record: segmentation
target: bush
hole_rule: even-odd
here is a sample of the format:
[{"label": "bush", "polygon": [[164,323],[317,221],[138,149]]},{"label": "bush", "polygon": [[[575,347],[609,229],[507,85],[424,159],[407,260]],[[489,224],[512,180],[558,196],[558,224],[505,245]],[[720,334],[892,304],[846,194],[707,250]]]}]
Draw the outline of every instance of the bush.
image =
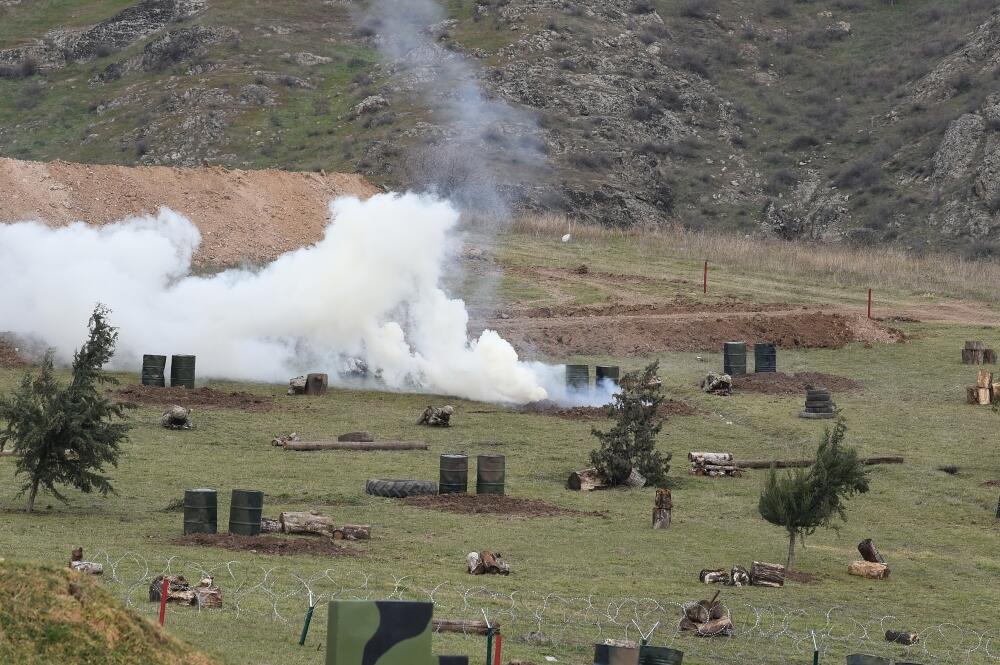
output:
[{"label": "bush", "polygon": [[708,65],[708,59],[701,53],[691,49],[684,48],[677,51],[675,55],[676,59],[676,64],[680,67],[707,79],[711,78],[711,74]]},{"label": "bush", "polygon": [[771,0],[766,13],[773,18],[783,18],[791,15],[791,4],[789,0]]},{"label": "bush", "polygon": [[820,142],[815,136],[807,134],[796,135],[789,143],[787,147],[791,150],[797,151],[815,147],[821,144]]},{"label": "bush", "polygon": [[881,174],[879,166],[871,157],[863,157],[849,164],[846,169],[837,176],[835,182],[838,187],[847,188],[872,187],[878,183],[881,178]]},{"label": "bush", "polygon": [[651,0],[633,0],[629,10],[632,14],[648,14],[654,12],[656,8],[654,4]]},{"label": "bush", "polygon": [[774,195],[784,189],[798,184],[799,180],[798,176],[792,170],[783,168],[772,173],[764,187],[764,191],[770,195]]},{"label": "bush", "polygon": [[600,170],[606,170],[611,166],[612,162],[607,156],[601,153],[587,152],[578,152],[569,156],[569,162],[574,166],[581,169],[593,171]]},{"label": "bush", "polygon": [[685,0],[680,7],[680,16],[689,18],[700,19],[705,19],[709,17],[716,7],[714,0]]}]

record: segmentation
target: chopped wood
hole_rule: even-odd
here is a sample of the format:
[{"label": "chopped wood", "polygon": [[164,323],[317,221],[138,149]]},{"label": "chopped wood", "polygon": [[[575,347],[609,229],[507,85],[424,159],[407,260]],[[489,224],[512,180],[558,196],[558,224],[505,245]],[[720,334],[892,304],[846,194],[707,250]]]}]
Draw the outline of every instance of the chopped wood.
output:
[{"label": "chopped wood", "polygon": [[[195,596],[194,593],[186,579],[182,576],[166,576],[169,583],[167,598],[167,602],[189,605],[193,604]],[[158,574],[151,582],[149,588],[149,600],[152,602],[159,602],[161,598],[164,576]]]},{"label": "chopped wood", "polygon": [[885,564],[887,563],[875,545],[871,538],[863,540],[857,547],[865,561],[876,563]]},{"label": "chopped wood", "polygon": [[211,586],[206,587],[200,586],[193,589],[194,597],[194,604],[200,608],[221,608],[223,603],[221,588],[217,587]]},{"label": "chopped wood", "polygon": [[567,485],[568,489],[580,491],[590,491],[598,489],[603,489],[607,487],[597,472],[596,468],[592,467],[571,473],[567,481]]},{"label": "chopped wood", "polygon": [[699,574],[699,581],[705,584],[721,583],[728,584],[730,580],[730,575],[723,569],[703,569]]},{"label": "chopped wood", "polygon": [[261,533],[280,533],[282,530],[280,519],[261,518]]},{"label": "chopped wood", "polygon": [[979,370],[977,374],[977,380],[976,384],[978,388],[990,388],[993,382],[993,376],[992,372],[985,370]]},{"label": "chopped wood", "polygon": [[[740,460],[734,461],[734,465],[742,469],[767,469],[771,467],[780,468],[799,468],[811,466],[816,461],[811,459],[804,459],[800,460]],[[904,463],[904,458],[899,456],[884,456],[880,457],[874,457],[862,458],[861,462],[866,465],[893,464],[899,464]]]},{"label": "chopped wood", "polygon": [[917,643],[919,640],[918,634],[911,632],[887,630],[885,634],[885,640],[907,646],[910,646]]},{"label": "chopped wood", "polygon": [[654,508],[652,516],[652,529],[665,529],[669,528],[671,523],[672,512],[670,509],[658,508]]},{"label": "chopped wood", "polygon": [[730,579],[727,585],[739,587],[744,586],[748,586],[751,582],[749,573],[745,567],[734,565],[730,572]]},{"label": "chopped wood", "polygon": [[696,624],[700,624],[708,622],[710,619],[709,609],[704,605],[698,602],[690,602],[684,604],[683,609],[686,618]]},{"label": "chopped wood", "polygon": [[81,561],[74,561],[69,565],[73,570],[81,573],[95,575],[103,575],[103,565],[95,562]]},{"label": "chopped wood", "polygon": [[731,635],[733,631],[733,627],[731,619],[727,616],[722,618],[702,623],[696,623],[685,617],[683,617],[678,627],[682,630],[691,631],[695,632],[698,636],[706,637]]},{"label": "chopped wood", "polygon": [[333,537],[334,531],[334,526],[331,518],[318,512],[281,512],[279,516],[282,532],[290,534],[309,534]]},{"label": "chopped wood", "polygon": [[661,488],[657,488],[655,492],[655,500],[654,504],[656,508],[665,509],[673,509],[671,489]]},{"label": "chopped wood", "polygon": [[708,452],[689,452],[688,457],[689,461],[694,461],[713,464],[724,464],[731,463],[733,459],[733,455],[730,453]]},{"label": "chopped wood", "polygon": [[889,577],[890,571],[889,567],[884,564],[865,561],[854,561],[849,565],[848,570],[849,574],[872,579],[885,579]]},{"label": "chopped wood", "polygon": [[333,539],[338,540],[369,540],[371,537],[371,527],[368,525],[346,525],[333,531]]},{"label": "chopped wood", "polygon": [[331,441],[318,441],[314,442],[288,442],[282,445],[286,450],[301,451],[334,450],[351,450],[366,451],[389,450],[427,450],[429,445],[425,442],[408,441],[379,441],[375,442]]},{"label": "chopped wood", "polygon": [[784,565],[754,561],[749,574],[750,584],[755,586],[776,587],[782,587],[785,579],[785,569]]},{"label": "chopped wood", "polygon": [[[485,621],[455,620],[443,619],[432,619],[433,632],[442,633],[454,633],[486,635],[490,628]],[[500,628],[500,624],[494,622],[491,627],[495,630]]]}]

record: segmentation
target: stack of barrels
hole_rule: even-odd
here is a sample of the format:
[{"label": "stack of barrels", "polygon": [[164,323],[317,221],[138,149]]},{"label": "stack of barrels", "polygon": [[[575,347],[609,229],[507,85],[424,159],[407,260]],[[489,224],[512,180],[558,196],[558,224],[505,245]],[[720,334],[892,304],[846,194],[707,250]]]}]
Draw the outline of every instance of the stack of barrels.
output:
[{"label": "stack of barrels", "polygon": [[[723,372],[731,377],[747,374],[747,343],[734,341],[724,343],[723,354]],[[776,373],[776,345],[772,343],[756,343],[754,347],[754,372],[759,373]]]},{"label": "stack of barrels", "polygon": [[801,418],[816,419],[827,419],[835,417],[835,405],[832,400],[831,393],[827,388],[807,386],[805,409],[799,414]]},{"label": "stack of barrels", "polygon": [[[491,455],[478,455],[477,460],[477,477],[476,490],[477,494],[490,494],[505,495],[505,456],[496,454]],[[468,456],[460,454],[445,454],[440,456],[440,475],[439,494],[468,493]]]},{"label": "stack of barrels", "polygon": [[173,355],[171,359],[171,386],[182,386],[186,388],[194,388],[195,378],[195,365],[196,357],[192,355]]},{"label": "stack of barrels", "polygon": [[141,375],[141,385],[161,387],[165,387],[165,378],[166,356],[158,355],[143,355]]},{"label": "stack of barrels", "polygon": [[[218,506],[217,491],[213,489],[201,488],[185,490],[183,531],[184,535],[199,533],[217,534],[218,514]],[[234,535],[253,536],[260,534],[263,505],[263,492],[255,490],[233,490],[231,496],[229,527],[229,533]]]}]

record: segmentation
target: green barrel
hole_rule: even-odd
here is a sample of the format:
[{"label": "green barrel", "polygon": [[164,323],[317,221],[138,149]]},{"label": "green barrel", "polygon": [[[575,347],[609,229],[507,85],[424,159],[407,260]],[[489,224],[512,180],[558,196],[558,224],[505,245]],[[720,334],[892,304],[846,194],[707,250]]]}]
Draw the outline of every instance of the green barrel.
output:
[{"label": "green barrel", "polygon": [[142,385],[154,386],[161,387],[165,387],[165,376],[166,356],[158,355],[148,355],[143,355],[141,377]]},{"label": "green barrel", "polygon": [[589,376],[589,365],[566,364],[566,386],[571,390],[588,390],[590,381]]},{"label": "green barrel", "polygon": [[746,342],[725,342],[723,352],[724,373],[733,376],[746,374]]},{"label": "green barrel", "polygon": [[229,533],[234,535],[253,536],[258,535],[261,530],[261,520],[263,505],[263,492],[254,490],[240,490],[236,489],[232,491],[231,499],[229,525]]},{"label": "green barrel", "polygon": [[213,534],[217,532],[217,491],[213,489],[200,488],[186,490],[184,496],[184,514],[183,531],[184,535],[196,533],[206,533]]},{"label": "green barrel", "polygon": [[186,388],[194,388],[195,378],[195,365],[196,357],[192,355],[173,355],[171,358],[171,386],[182,386]]},{"label": "green barrel", "polygon": [[616,646],[604,644],[595,644],[594,665],[637,665],[639,662],[639,648],[631,647]]},{"label": "green barrel", "polygon": [[891,665],[891,659],[869,655],[859,654],[847,655],[847,665]]},{"label": "green barrel", "polygon": [[755,364],[754,371],[757,373],[772,373],[776,372],[776,345],[772,343],[756,343],[754,347]]},{"label": "green barrel", "polygon": [[439,494],[448,494],[455,493],[466,494],[468,487],[468,456],[461,454],[442,454],[440,458]]},{"label": "green barrel", "polygon": [[478,455],[477,460],[477,494],[492,494],[505,495],[505,455]]},{"label": "green barrel", "polygon": [[640,647],[639,661],[639,665],[682,665],[684,652],[666,647],[645,646]]},{"label": "green barrel", "polygon": [[595,366],[595,383],[599,385],[602,381],[607,380],[612,382],[616,385],[618,384],[620,377],[620,368],[617,366]]}]

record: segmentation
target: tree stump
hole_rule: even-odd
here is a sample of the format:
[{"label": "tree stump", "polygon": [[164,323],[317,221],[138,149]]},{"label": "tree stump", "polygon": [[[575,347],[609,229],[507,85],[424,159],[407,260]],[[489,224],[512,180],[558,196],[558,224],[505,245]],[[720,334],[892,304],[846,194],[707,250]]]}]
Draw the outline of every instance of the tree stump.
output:
[{"label": "tree stump", "polygon": [[666,529],[670,527],[671,521],[671,515],[672,511],[668,509],[654,508],[652,518],[652,525],[653,529]]},{"label": "tree stump", "polygon": [[997,364],[997,354],[996,350],[992,349],[985,349],[983,353],[983,360],[984,364]]},{"label": "tree stump", "polygon": [[305,394],[314,396],[326,394],[328,387],[328,375],[324,373],[309,373],[306,378]]},{"label": "tree stump", "polygon": [[281,512],[279,518],[282,528],[282,532],[290,534],[311,534],[332,537],[335,529],[332,520],[328,516],[315,512]]},{"label": "tree stump", "polygon": [[750,584],[755,586],[776,587],[783,587],[785,576],[785,569],[783,565],[754,561],[749,574],[750,580]]},{"label": "tree stump", "polygon": [[858,544],[858,550],[864,559],[866,561],[875,563],[886,564],[886,562],[871,539],[866,539]]},{"label": "tree stump", "polygon": [[865,561],[854,561],[849,565],[848,570],[849,574],[872,579],[885,579],[889,577],[890,571],[889,567],[884,564]]}]

